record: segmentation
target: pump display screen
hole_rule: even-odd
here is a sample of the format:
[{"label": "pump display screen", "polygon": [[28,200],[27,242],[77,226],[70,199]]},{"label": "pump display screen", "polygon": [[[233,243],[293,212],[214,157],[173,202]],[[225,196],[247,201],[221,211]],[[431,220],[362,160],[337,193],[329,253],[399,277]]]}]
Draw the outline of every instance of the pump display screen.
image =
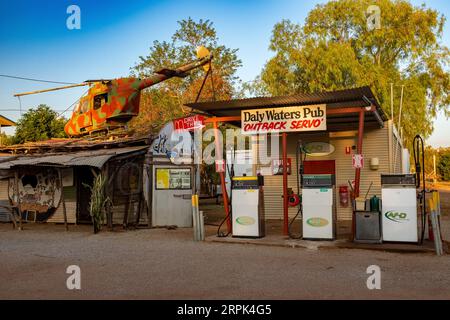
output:
[{"label": "pump display screen", "polygon": [[191,169],[187,168],[180,169],[176,168],[156,168],[156,190],[182,190],[191,189]]}]

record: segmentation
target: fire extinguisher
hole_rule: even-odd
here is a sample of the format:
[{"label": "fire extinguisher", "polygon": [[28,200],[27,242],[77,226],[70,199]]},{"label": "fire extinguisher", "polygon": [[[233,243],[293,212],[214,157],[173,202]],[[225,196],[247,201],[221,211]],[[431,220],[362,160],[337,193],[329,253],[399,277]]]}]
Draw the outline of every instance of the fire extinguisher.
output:
[{"label": "fire extinguisher", "polygon": [[300,196],[296,194],[293,193],[289,195],[288,205],[291,207],[295,207],[299,205],[300,203]]},{"label": "fire extinguisher", "polygon": [[339,187],[339,195],[340,203],[341,207],[345,207],[344,208],[348,207],[349,203],[349,195],[348,186],[343,185]]}]

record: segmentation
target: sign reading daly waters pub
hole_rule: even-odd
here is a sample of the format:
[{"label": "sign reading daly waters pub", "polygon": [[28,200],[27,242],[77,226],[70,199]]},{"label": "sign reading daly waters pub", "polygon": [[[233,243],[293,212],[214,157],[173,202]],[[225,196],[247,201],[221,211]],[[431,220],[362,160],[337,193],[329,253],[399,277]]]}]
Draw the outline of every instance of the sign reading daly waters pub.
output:
[{"label": "sign reading daly waters pub", "polygon": [[241,110],[241,126],[243,134],[260,134],[272,132],[286,132],[309,131],[313,131],[326,130],[326,105],[320,105],[296,106],[291,107],[271,108],[248,110]]}]

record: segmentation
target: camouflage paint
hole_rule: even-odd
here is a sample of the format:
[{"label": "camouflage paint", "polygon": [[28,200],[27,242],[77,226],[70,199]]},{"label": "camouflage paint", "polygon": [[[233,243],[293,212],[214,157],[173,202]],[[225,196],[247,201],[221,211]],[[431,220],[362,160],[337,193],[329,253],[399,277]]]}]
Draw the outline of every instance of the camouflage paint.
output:
[{"label": "camouflage paint", "polygon": [[[188,72],[194,69],[205,65],[211,61],[213,55],[209,55],[183,66],[175,70],[163,70],[144,79],[140,79],[131,77],[115,79],[110,81],[101,81],[92,83],[87,94],[81,98],[70,119],[65,126],[65,131],[67,135],[72,137],[85,135],[93,132],[111,129],[125,124],[139,113],[140,98],[141,90],[176,76],[183,76]],[[94,109],[94,97],[103,94],[107,94],[107,100],[99,109]],[[85,112],[81,109],[83,105],[86,105]]]}]

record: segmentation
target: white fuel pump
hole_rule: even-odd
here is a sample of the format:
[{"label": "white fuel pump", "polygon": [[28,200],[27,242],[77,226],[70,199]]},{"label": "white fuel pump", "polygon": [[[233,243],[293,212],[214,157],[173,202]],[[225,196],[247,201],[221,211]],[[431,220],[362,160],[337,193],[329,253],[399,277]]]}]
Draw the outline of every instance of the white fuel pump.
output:
[{"label": "white fuel pump", "polygon": [[232,235],[234,237],[250,237],[259,238],[265,236],[263,189],[263,176],[246,176],[242,177],[232,177],[232,184]]},{"label": "white fuel pump", "polygon": [[302,184],[302,200],[303,222],[303,239],[317,240],[321,239],[326,240],[331,240],[335,238],[335,221],[334,184],[334,176],[330,174],[323,174],[319,175],[303,175]]}]

